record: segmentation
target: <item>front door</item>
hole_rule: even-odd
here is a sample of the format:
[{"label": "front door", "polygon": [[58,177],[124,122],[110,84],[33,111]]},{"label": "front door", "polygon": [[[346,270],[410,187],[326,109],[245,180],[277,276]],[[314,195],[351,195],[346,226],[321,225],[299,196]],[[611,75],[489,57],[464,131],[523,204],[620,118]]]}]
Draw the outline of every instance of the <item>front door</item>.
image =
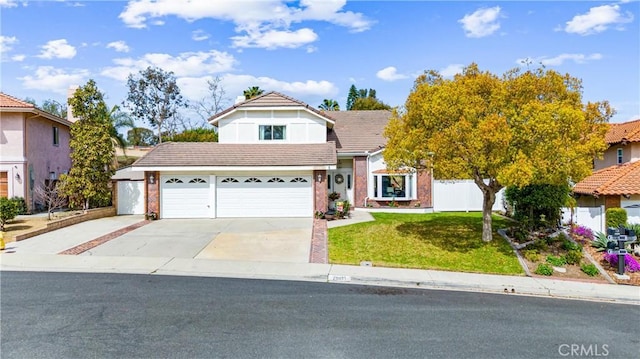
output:
[{"label": "front door", "polygon": [[336,192],[340,194],[339,200],[347,200],[353,207],[353,182],[352,171],[349,169],[337,169],[339,170],[329,172],[330,178],[329,188],[329,192]]}]

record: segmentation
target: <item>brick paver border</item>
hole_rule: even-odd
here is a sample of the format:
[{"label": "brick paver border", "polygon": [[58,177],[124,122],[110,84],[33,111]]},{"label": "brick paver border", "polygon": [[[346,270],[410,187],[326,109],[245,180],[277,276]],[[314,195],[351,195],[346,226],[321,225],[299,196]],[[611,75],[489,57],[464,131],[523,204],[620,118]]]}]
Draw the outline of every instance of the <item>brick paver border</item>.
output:
[{"label": "brick paver border", "polygon": [[327,221],[324,219],[319,219],[315,218],[313,223],[312,238],[310,256],[309,262],[314,263],[327,264],[328,262],[327,225]]},{"label": "brick paver border", "polygon": [[143,226],[151,222],[148,220],[144,220],[134,224],[120,229],[97,238],[81,244],[58,253],[62,255],[78,255],[89,250],[105,243]]}]

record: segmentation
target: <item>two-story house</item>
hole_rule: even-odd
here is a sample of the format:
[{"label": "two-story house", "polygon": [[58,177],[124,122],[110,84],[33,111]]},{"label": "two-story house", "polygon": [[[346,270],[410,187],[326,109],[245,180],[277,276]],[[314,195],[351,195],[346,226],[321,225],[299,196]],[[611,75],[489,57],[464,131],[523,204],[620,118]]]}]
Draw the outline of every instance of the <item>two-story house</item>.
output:
[{"label": "two-story house", "polygon": [[315,211],[325,212],[328,207],[328,193],[335,192],[356,207],[381,207],[392,203],[402,208],[426,212],[431,210],[431,178],[429,173],[416,173],[410,170],[389,172],[382,158],[385,142],[382,133],[391,115],[390,111],[320,111],[305,103],[276,92],[270,92],[236,104],[210,118],[209,122],[218,128],[219,143],[166,143],[159,145],[131,166],[130,171],[143,174],[145,211],[158,213],[161,218],[273,217],[312,217]]},{"label": "two-story house", "polygon": [[36,187],[44,185],[45,181],[57,179],[60,174],[67,173],[71,167],[70,150],[69,143],[71,122],[39,109],[31,104],[0,92],[0,197],[21,197],[25,199],[28,209],[33,210],[36,204],[36,199],[33,192]]},{"label": "two-story house", "polygon": [[602,158],[594,160],[594,173],[580,182],[572,189],[578,198],[578,205],[590,207],[603,205],[607,208],[617,207],[628,208],[635,208],[640,207],[640,119],[623,123],[609,124],[609,129],[605,137],[608,147]]}]

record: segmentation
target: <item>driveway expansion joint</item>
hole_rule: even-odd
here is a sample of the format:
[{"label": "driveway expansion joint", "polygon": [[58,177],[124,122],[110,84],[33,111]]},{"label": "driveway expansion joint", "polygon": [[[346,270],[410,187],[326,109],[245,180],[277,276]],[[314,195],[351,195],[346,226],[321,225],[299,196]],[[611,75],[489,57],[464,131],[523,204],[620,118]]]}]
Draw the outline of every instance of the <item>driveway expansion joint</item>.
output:
[{"label": "driveway expansion joint", "polygon": [[150,223],[150,220],[144,220],[142,221],[128,226],[99,237],[68,249],[58,253],[58,254],[63,255],[79,255],[107,242]]}]

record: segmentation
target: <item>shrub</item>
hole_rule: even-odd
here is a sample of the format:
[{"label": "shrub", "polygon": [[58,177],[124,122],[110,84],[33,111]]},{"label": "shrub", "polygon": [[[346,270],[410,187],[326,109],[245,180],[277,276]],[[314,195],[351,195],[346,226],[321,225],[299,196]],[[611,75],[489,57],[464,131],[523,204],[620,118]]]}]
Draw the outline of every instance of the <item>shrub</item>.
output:
[{"label": "shrub", "polygon": [[544,251],[548,250],[548,244],[543,240],[539,239],[535,241],[527,246],[528,248],[540,251]]},{"label": "shrub", "polygon": [[606,210],[606,221],[607,227],[618,227],[626,224],[627,220],[627,213],[625,209],[621,208],[610,208]]},{"label": "shrub", "polygon": [[22,215],[27,213],[27,207],[25,199],[22,197],[12,197],[10,200],[15,204],[17,212],[17,215]]},{"label": "shrub", "polygon": [[524,258],[532,262],[537,262],[541,260],[541,256],[539,252],[538,254],[538,251],[533,249],[527,249],[522,251],[522,254]]},{"label": "shrub", "polygon": [[581,250],[582,248],[580,245],[573,242],[567,239],[564,239],[561,246],[562,249],[567,251],[576,250]]},{"label": "shrub", "polygon": [[535,271],[536,274],[547,276],[551,276],[553,273],[553,268],[547,264],[543,263],[539,264]]},{"label": "shrub", "polygon": [[7,223],[15,218],[18,212],[17,206],[15,201],[9,199],[4,197],[0,197],[0,231],[4,231],[4,228]]},{"label": "shrub", "polygon": [[[635,260],[631,254],[627,253],[625,256],[625,270],[629,272],[636,272],[640,271],[640,263],[636,260]],[[611,254],[605,253],[603,258],[613,267],[617,267],[618,263],[618,255],[613,253]]]},{"label": "shrub", "polygon": [[559,267],[560,267],[566,264],[567,263],[564,257],[562,256],[558,257],[554,256],[547,256],[546,261],[548,263],[554,266]]},{"label": "shrub", "polygon": [[564,257],[567,264],[579,264],[582,260],[583,256],[582,251],[578,249],[573,249],[575,250],[569,250],[565,256]]},{"label": "shrub", "polygon": [[505,199],[514,210],[514,218],[520,221],[527,219],[534,227],[544,227],[555,226],[560,220],[561,212],[561,208],[567,205],[570,198],[570,189],[568,185],[535,184],[522,187],[512,186],[507,187],[505,191]]},{"label": "shrub", "polygon": [[594,264],[585,264],[581,265],[581,270],[586,274],[591,277],[595,276],[599,274],[599,272],[597,268]]}]

